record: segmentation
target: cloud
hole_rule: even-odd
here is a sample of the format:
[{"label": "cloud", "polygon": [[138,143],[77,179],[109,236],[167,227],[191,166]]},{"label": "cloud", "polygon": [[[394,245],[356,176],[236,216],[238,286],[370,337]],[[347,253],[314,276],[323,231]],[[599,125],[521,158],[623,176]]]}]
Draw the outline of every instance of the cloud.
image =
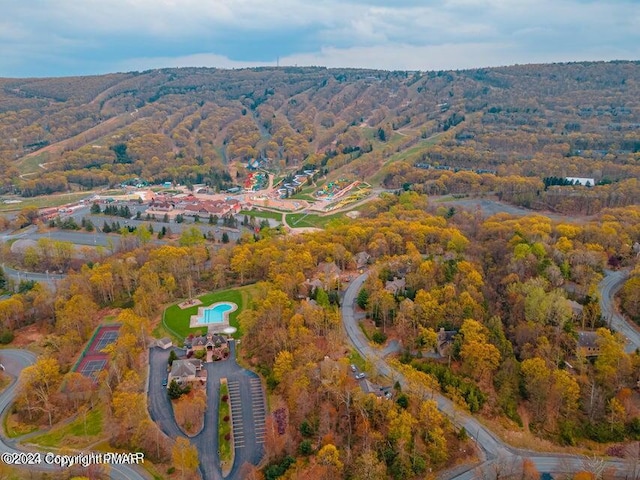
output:
[{"label": "cloud", "polygon": [[632,0],[440,0],[259,0],[81,0],[30,0],[26,2],[5,2],[0,28],[0,76],[57,75],[108,72],[125,68],[138,70],[159,66],[185,66],[188,61],[210,63],[223,67],[248,66],[273,63],[278,56],[293,63],[409,69],[422,68],[458,68],[487,65],[562,60],[611,59],[640,59],[640,4]]}]

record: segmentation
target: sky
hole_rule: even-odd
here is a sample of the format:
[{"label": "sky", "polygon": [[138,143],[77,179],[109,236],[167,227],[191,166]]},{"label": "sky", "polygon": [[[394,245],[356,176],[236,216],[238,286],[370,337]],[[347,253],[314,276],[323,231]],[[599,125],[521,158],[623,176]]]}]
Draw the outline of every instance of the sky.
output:
[{"label": "sky", "polygon": [[472,68],[519,64],[599,60],[640,60],[640,0],[189,0],[0,0],[0,77],[39,77],[85,75],[187,66],[229,68],[284,65],[370,68],[393,70],[435,70]]}]

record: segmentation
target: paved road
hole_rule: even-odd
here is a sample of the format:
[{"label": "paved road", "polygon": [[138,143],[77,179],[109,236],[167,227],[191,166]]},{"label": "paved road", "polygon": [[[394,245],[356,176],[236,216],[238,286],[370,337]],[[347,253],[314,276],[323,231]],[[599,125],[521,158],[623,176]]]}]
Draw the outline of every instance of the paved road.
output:
[{"label": "paved road", "polygon": [[[222,480],[223,476],[219,464],[217,431],[220,379],[226,377],[231,390],[232,412],[234,420],[235,443],[235,455],[233,467],[225,479],[230,480],[242,480],[240,470],[245,463],[259,464],[263,456],[265,401],[262,387],[256,389],[256,381],[259,386],[259,377],[254,373],[244,369],[237,364],[235,340],[230,345],[230,358],[226,361],[204,364],[207,371],[207,398],[208,406],[205,416],[203,430],[189,440],[198,448],[201,477],[207,480]],[[162,431],[170,437],[185,436],[176,424],[166,389],[162,384],[167,375],[166,367],[170,350],[165,351],[158,348],[151,348],[150,355],[149,409],[153,420],[157,422]]]},{"label": "paved road", "polygon": [[[456,408],[451,401],[435,391],[433,397],[441,411],[445,413],[458,428],[464,427],[480,448],[484,458],[481,464],[463,471],[456,470],[442,475],[443,479],[467,480],[496,478],[504,475],[504,469],[521,464],[524,458],[531,460],[540,472],[573,472],[583,469],[588,469],[590,460],[579,456],[550,454],[516,449],[504,443],[493,432],[469,415]],[[354,307],[357,295],[369,274],[364,273],[351,282],[344,295],[342,310],[343,325],[349,339],[358,352],[374,366],[379,374],[386,376],[393,381],[399,381],[403,388],[407,386],[406,378],[390,366],[377,351],[371,347],[357,324]],[[607,467],[614,469],[622,476],[628,464],[621,460],[604,461],[596,460]]]},{"label": "paved road", "polygon": [[614,271],[607,270],[603,279],[598,286],[600,293],[600,305],[602,316],[612,329],[620,333],[626,337],[627,341],[625,347],[626,353],[631,353],[640,348],[640,331],[626,320],[623,316],[619,314],[615,307],[614,296],[622,287],[628,276],[628,272],[624,270]]},{"label": "paved road", "polygon": [[[17,379],[22,369],[34,363],[36,359],[34,354],[26,350],[10,349],[4,349],[0,351],[0,361],[5,368],[5,371],[14,377],[9,387],[0,394],[0,417],[2,417],[9,406],[12,402],[17,386]],[[110,478],[116,480],[147,480],[150,478],[145,471],[136,469],[123,465],[112,465],[110,468]],[[11,440],[4,437],[4,431],[0,437],[0,454],[9,453],[18,454],[27,450],[19,449],[17,443],[17,439]],[[61,469],[57,466],[43,463],[36,468],[45,471],[56,471]],[[30,466],[29,470],[35,469],[35,466]]]},{"label": "paved road", "polygon": [[22,271],[13,269],[2,264],[2,267],[7,277],[11,278],[17,284],[21,281],[31,280],[46,284],[54,290],[57,286],[57,282],[65,278],[67,276],[63,274],[56,274],[48,273],[50,274],[32,272]]}]

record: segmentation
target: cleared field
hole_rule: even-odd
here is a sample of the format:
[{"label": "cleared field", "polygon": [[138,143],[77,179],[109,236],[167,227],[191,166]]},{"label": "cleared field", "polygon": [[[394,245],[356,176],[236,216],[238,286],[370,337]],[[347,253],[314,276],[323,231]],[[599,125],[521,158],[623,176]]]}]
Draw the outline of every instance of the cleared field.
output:
[{"label": "cleared field", "polygon": [[21,199],[21,203],[12,203],[8,204],[4,203],[0,203],[0,212],[12,212],[19,211],[26,207],[46,208],[55,207],[75,202],[86,197],[91,193],[85,192],[76,192],[59,195],[52,195]]},{"label": "cleared field", "polygon": [[287,214],[287,222],[290,227],[295,228],[325,228],[331,221],[345,218],[344,213],[338,213],[324,216],[312,214],[297,213],[299,214]]},{"label": "cleared field", "polygon": [[99,408],[95,408],[85,413],[79,413],[78,418],[71,422],[57,427],[45,434],[31,438],[28,442],[44,447],[68,447],[72,446],[77,448],[86,447],[95,443],[103,432],[103,411]]}]

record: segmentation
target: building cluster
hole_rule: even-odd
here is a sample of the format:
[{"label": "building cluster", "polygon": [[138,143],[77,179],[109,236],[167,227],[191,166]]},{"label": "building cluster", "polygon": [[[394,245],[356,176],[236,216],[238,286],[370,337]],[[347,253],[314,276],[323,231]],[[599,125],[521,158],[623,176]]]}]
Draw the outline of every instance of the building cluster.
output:
[{"label": "building cluster", "polygon": [[241,208],[241,204],[239,200],[230,198],[215,200],[202,199],[193,195],[189,195],[182,197],[178,197],[166,195],[156,195],[149,205],[147,212],[151,214],[166,214],[164,213],[180,214],[193,217],[197,216],[202,217],[216,216],[220,218],[236,214],[240,212]]}]

